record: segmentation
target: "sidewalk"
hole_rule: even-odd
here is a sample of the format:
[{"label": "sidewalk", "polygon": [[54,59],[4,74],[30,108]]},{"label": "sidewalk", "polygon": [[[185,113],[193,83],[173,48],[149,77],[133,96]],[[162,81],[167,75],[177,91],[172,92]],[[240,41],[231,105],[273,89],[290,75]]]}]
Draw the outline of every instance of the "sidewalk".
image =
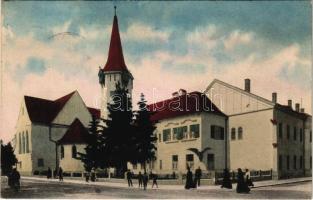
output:
[{"label": "sidewalk", "polygon": [[[277,185],[289,184],[293,183],[306,182],[312,181],[312,177],[302,177],[300,178],[296,178],[280,180],[271,180],[254,182],[254,188],[265,187]],[[86,182],[83,180],[78,180],[64,179],[63,183],[69,183],[87,185],[107,186],[108,187],[128,188],[127,181],[121,182],[112,182],[104,181],[90,182]],[[184,189],[184,185],[159,185],[158,189],[163,190],[182,190]],[[59,182],[59,180],[57,179],[50,179],[35,177],[31,177],[23,176],[22,179],[27,180],[35,180],[47,182]],[[199,187],[196,189],[203,190],[211,190],[215,189],[220,188],[220,185],[207,185]],[[134,187],[132,188],[138,188],[138,184],[134,182]],[[151,182],[149,182],[148,185],[148,189],[152,188],[151,187]],[[236,184],[233,184],[233,188],[236,188]]]}]

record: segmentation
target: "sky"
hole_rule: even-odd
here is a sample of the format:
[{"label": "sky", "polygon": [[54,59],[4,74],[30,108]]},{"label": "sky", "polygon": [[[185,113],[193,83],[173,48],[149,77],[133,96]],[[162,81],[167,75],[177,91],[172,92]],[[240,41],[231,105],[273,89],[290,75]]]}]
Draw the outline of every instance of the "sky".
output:
[{"label": "sky", "polygon": [[251,92],[271,100],[271,92],[278,92],[278,103],[287,104],[288,99],[301,103],[307,112],[311,113],[311,43],[311,7],[309,1],[198,1],[153,2],[143,1],[112,2],[96,1],[4,1],[2,7],[2,46],[0,128],[0,138],[7,142],[13,137],[20,106],[24,95],[50,99],[54,100],[71,92],[77,90],[88,106],[99,108],[100,90],[97,74],[99,66],[103,66],[106,62],[114,12],[114,5],[116,5],[120,32],[126,65],[134,77],[133,104],[138,101],[140,93],[144,93],[149,103],[171,97],[171,94],[181,88],[191,91],[204,91],[211,81],[215,78],[239,87],[243,88],[245,78],[251,78]]}]

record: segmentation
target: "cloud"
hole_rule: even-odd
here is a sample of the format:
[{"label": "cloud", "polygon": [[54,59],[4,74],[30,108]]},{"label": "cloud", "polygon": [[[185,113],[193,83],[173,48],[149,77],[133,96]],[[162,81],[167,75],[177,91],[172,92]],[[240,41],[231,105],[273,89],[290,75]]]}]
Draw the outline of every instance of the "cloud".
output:
[{"label": "cloud", "polygon": [[64,22],[64,24],[57,26],[52,27],[52,32],[54,35],[57,34],[67,32],[69,31],[69,28],[71,24],[71,20]]},{"label": "cloud", "polygon": [[244,32],[237,30],[235,30],[225,39],[224,44],[226,50],[230,50],[234,49],[237,45],[243,45],[247,44],[251,42],[253,38],[253,34],[249,32]]},{"label": "cloud", "polygon": [[186,39],[189,44],[190,45],[199,47],[206,47],[207,49],[211,49],[215,47],[217,43],[216,36],[217,38],[217,27],[214,25],[212,24],[207,26],[203,28],[197,28],[193,31],[189,33],[186,37]]},{"label": "cloud", "polygon": [[143,41],[154,41],[167,42],[169,38],[170,34],[170,32],[168,31],[162,31],[140,22],[133,22],[133,23],[129,25],[125,33],[123,36],[126,40]]}]

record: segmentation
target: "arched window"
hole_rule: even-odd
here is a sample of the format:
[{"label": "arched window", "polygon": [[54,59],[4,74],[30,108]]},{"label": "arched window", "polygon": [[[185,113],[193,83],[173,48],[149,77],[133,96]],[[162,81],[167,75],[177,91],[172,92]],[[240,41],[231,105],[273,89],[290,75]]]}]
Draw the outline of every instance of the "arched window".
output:
[{"label": "arched window", "polygon": [[77,156],[77,150],[75,145],[73,145],[72,148],[72,158],[76,158]]},{"label": "arched window", "polygon": [[22,134],[22,153],[23,153],[27,152],[25,150],[26,145],[25,144],[25,135],[23,131]]},{"label": "arched window", "polygon": [[65,158],[64,157],[64,146],[62,144],[61,149],[61,159]]},{"label": "arched window", "polygon": [[231,128],[231,140],[235,140],[236,138],[236,129],[235,128]]},{"label": "arched window", "polygon": [[28,131],[26,131],[26,153],[29,153],[29,140]]},{"label": "arched window", "polygon": [[19,144],[19,154],[23,153],[22,152],[22,144],[21,137],[21,133],[17,134],[20,136],[18,136]]},{"label": "arched window", "polygon": [[242,127],[239,127],[238,130],[238,139],[242,139],[243,137],[243,131]]}]

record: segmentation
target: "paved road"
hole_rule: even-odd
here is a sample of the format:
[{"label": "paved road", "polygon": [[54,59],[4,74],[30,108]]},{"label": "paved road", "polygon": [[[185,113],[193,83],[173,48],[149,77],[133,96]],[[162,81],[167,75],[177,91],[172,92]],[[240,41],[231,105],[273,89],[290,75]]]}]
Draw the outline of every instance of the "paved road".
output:
[{"label": "paved road", "polygon": [[311,199],[311,192],[312,182],[307,182],[276,186],[252,189],[251,194],[237,194],[234,189],[232,190],[221,189],[217,186],[207,190],[166,190],[150,189],[151,185],[148,190],[144,191],[135,187],[133,188],[115,188],[103,186],[82,185],[76,184],[52,182],[48,182],[29,180],[22,180],[21,189],[18,193],[11,191],[7,186],[3,184],[1,190],[1,196],[4,198],[51,198],[84,199],[111,198],[141,198],[150,199],[157,198],[161,199],[168,198],[178,198],[182,199],[191,198],[215,198],[229,198],[270,199],[274,198],[291,199]]}]

